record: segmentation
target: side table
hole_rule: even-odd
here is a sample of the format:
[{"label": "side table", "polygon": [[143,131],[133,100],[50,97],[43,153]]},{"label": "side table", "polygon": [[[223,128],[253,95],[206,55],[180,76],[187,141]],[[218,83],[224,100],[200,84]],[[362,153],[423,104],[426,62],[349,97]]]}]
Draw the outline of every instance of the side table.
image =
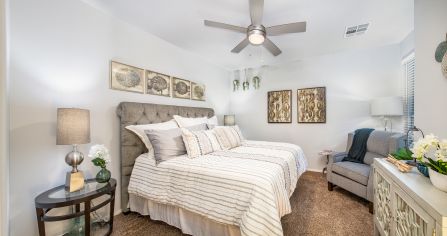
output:
[{"label": "side table", "polygon": [[[107,183],[98,183],[94,179],[86,180],[84,188],[75,192],[67,192],[64,185],[59,186],[42,193],[35,198],[35,203],[38,227],[40,236],[45,236],[45,222],[49,222],[60,221],[74,218],[84,216],[85,224],[85,235],[90,235],[90,229],[91,213],[109,204],[110,208],[110,217],[108,222],[109,226],[106,235],[110,235],[113,230],[113,224],[114,208],[116,184],[116,180],[112,179]],[[64,215],[59,215],[55,216],[46,214],[55,208],[66,207],[69,206],[75,206],[75,212]],[[108,195],[107,199],[93,207],[91,207],[91,201],[104,195]],[[81,212],[81,204],[83,204],[84,208]]]},{"label": "side table", "polygon": [[326,158],[326,166],[323,168],[322,173],[324,174],[327,169],[327,165],[329,162],[329,156],[334,152],[331,150],[322,150],[324,151],[320,151],[318,154],[321,156],[325,156]]}]

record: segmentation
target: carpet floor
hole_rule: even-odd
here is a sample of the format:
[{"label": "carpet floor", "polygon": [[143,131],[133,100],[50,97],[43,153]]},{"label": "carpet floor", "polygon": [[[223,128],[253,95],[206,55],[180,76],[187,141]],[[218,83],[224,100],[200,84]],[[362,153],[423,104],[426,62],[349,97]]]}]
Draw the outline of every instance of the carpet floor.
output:
[{"label": "carpet floor", "polygon": [[[321,173],[313,172],[306,172],[300,178],[296,189],[291,198],[292,213],[287,215],[282,218],[283,231],[285,236],[306,235],[317,235],[346,236],[351,235],[356,236],[369,235],[373,235],[373,216],[368,211],[368,205],[366,201],[342,189],[337,187],[331,193],[327,189],[327,185],[326,178]],[[118,236],[172,236],[183,235],[180,230],[163,222],[150,220],[149,216],[141,216],[134,213],[126,215],[119,215],[115,218],[113,235]]]}]

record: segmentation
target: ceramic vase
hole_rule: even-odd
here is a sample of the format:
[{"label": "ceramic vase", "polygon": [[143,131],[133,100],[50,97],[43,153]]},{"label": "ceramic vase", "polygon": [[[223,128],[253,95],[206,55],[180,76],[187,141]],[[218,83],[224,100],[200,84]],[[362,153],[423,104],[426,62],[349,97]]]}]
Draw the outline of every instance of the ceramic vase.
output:
[{"label": "ceramic vase", "polygon": [[429,175],[431,183],[437,188],[441,190],[442,191],[447,192],[447,175],[444,175],[437,172],[429,168]]}]

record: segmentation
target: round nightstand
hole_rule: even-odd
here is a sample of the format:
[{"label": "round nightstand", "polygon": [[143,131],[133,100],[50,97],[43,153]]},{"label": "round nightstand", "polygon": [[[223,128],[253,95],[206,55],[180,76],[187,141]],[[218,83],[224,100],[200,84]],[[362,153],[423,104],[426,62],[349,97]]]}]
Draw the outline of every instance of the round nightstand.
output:
[{"label": "round nightstand", "polygon": [[[64,185],[59,186],[42,193],[35,198],[35,203],[37,218],[39,233],[40,236],[45,236],[45,222],[49,222],[60,221],[74,218],[84,216],[85,224],[85,235],[90,235],[90,225],[91,213],[109,204],[110,208],[110,220],[108,221],[109,229],[106,235],[110,235],[113,229],[114,204],[115,200],[116,180],[112,179],[107,183],[98,183],[93,179],[85,180],[85,185],[83,189],[75,192],[67,192]],[[56,216],[47,214],[53,209],[56,208],[66,207],[69,206],[75,206],[75,212],[69,214]],[[108,198],[102,202],[92,207],[91,201],[104,195],[108,195]],[[82,203],[84,207],[82,212],[80,205]]]},{"label": "round nightstand", "polygon": [[329,162],[329,156],[334,152],[331,150],[322,150],[324,151],[320,151],[318,154],[321,156],[325,156],[326,158],[326,166],[323,168],[322,173],[324,174],[327,169],[327,165]]}]

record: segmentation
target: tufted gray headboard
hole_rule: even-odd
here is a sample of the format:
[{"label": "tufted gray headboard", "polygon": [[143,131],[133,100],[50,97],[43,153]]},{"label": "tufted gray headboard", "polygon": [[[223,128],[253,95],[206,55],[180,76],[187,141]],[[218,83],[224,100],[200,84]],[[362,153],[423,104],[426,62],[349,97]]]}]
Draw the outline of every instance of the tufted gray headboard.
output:
[{"label": "tufted gray headboard", "polygon": [[136,158],[147,151],[147,149],[139,138],[133,133],[124,128],[129,125],[158,123],[167,121],[172,119],[174,114],[186,117],[212,117],[214,114],[214,110],[210,108],[186,107],[180,106],[127,102],[121,102],[117,108],[117,114],[120,119],[120,133],[121,177],[121,206],[123,213],[128,211],[127,207],[129,198],[128,191],[128,186],[131,174]]}]

